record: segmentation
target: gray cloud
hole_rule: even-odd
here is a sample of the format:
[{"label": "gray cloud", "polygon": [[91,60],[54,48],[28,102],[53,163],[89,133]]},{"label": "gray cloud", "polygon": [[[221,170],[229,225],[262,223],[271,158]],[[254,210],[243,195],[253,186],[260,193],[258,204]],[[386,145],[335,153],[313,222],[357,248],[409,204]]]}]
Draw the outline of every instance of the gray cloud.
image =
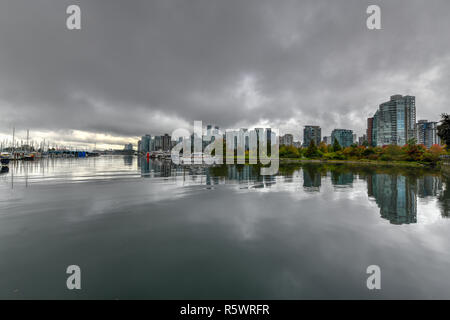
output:
[{"label": "gray cloud", "polygon": [[[120,137],[134,137],[146,133],[164,133],[197,120],[216,123],[224,127],[241,127],[265,123],[299,135],[303,124],[320,124],[327,135],[335,127],[350,128],[361,134],[364,130],[366,118],[376,110],[377,105],[396,93],[417,95],[418,118],[438,119],[440,113],[448,110],[450,66],[450,43],[448,39],[450,3],[446,0],[417,1],[413,0],[382,1],[336,0],[311,1],[217,0],[102,1],[6,0],[0,3],[0,131],[4,134],[11,125],[37,131],[49,130],[54,132],[78,130]],[[70,31],[65,28],[66,6],[78,3],[82,11],[82,31]],[[367,5],[378,3],[382,10],[382,31],[369,31],[365,26]]]}]

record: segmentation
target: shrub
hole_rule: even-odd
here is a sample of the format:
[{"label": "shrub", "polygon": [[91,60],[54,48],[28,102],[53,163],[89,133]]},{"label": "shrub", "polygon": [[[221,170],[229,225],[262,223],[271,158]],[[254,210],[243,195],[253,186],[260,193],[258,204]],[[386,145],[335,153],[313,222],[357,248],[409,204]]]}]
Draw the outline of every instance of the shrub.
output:
[{"label": "shrub", "polygon": [[392,161],[393,159],[393,157],[391,155],[387,154],[383,154],[382,156],[381,154],[380,160],[385,161]]}]

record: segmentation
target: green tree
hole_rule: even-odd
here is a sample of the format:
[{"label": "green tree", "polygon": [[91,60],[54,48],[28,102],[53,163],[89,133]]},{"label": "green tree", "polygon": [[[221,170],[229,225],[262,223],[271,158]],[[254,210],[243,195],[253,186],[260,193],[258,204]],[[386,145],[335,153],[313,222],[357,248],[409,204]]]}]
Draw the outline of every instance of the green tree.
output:
[{"label": "green tree", "polygon": [[413,146],[417,144],[417,142],[416,138],[412,138],[408,140],[407,143],[408,146]]},{"label": "green tree", "polygon": [[333,144],[333,151],[336,152],[341,150],[342,148],[337,139],[335,137]]},{"label": "green tree", "polygon": [[315,140],[311,140],[309,145],[305,153],[305,156],[309,158],[313,158],[319,156],[318,148],[317,147],[314,141]]},{"label": "green tree", "polygon": [[450,149],[450,115],[445,113],[441,115],[441,118],[440,123],[437,128],[438,132],[438,136],[444,141],[447,146],[447,149]]}]

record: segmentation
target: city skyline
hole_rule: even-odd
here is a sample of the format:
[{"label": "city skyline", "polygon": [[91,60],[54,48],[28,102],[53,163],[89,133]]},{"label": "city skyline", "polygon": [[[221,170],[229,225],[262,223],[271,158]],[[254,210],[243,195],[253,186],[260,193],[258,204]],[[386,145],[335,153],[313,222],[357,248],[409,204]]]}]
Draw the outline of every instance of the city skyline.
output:
[{"label": "city skyline", "polygon": [[[380,104],[373,117],[367,118],[366,130],[361,135],[355,134],[353,130],[348,128],[333,128],[329,135],[322,135],[322,128],[317,125],[308,124],[299,129],[299,132],[303,131],[303,136],[294,131],[282,132],[278,134],[280,141],[280,145],[296,145],[308,148],[309,142],[313,139],[318,146],[321,142],[332,144],[336,138],[340,144],[345,147],[355,143],[360,145],[366,141],[372,146],[380,146],[392,144],[405,145],[409,139],[415,139],[418,144],[422,144],[429,148],[434,144],[441,144],[441,140],[437,133],[437,127],[439,121],[431,121],[423,119],[417,120],[416,113],[415,96],[403,96],[399,94],[390,95],[390,100]],[[115,150],[120,150],[123,145],[124,150],[149,151],[169,151],[175,141],[171,140],[171,135],[167,133],[153,135],[148,133],[122,145],[115,145]],[[36,148],[50,148],[50,141],[44,139],[39,141],[29,140],[29,130],[26,130],[26,140],[17,136],[14,145],[21,146],[36,146]],[[402,110],[402,117],[403,129],[399,129],[404,134],[404,138],[397,138],[398,110],[399,103]],[[207,124],[202,127],[203,135],[209,135],[214,132],[218,133],[221,128],[217,125]],[[226,129],[221,133],[225,136],[225,131],[255,130],[272,129],[269,127],[263,128],[250,128]],[[10,139],[4,137],[0,140],[2,149],[13,145]],[[83,148],[76,145],[75,149],[87,149],[85,139]],[[94,146],[91,150],[101,150],[97,146],[97,142],[93,142]],[[340,135],[348,133],[349,137],[341,138]],[[142,141],[146,141],[146,147],[141,148]],[[405,130],[405,122],[410,122],[409,127]],[[411,102],[413,111],[407,111]],[[56,148],[59,146],[53,142],[51,148]],[[112,150],[111,145],[103,150]],[[405,103],[406,99],[407,108],[403,110]],[[59,145],[64,149],[68,145]],[[379,120],[387,117],[387,120]],[[294,139],[296,135],[300,139]],[[396,137],[391,139],[392,135]]]}]

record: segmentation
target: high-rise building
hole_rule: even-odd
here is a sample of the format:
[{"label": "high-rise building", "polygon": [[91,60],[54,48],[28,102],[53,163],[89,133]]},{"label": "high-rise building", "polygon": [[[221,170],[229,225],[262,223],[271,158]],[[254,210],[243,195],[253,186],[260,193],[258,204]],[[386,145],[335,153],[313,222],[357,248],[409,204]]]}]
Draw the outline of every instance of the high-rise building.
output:
[{"label": "high-rise building", "polygon": [[377,146],[378,144],[378,134],[379,114],[379,110],[377,110],[374,115],[373,118],[372,138],[372,146]]},{"label": "high-rise building", "polygon": [[328,145],[332,144],[332,141],[331,136],[324,136],[323,138],[323,142]]},{"label": "high-rise building", "polygon": [[163,146],[162,145],[162,141],[161,136],[155,136],[154,139],[154,146],[152,151],[161,151]]},{"label": "high-rise building", "polygon": [[417,124],[416,125],[416,139],[418,144],[422,144],[428,148],[435,144],[440,144],[441,142],[440,138],[437,134],[437,129],[438,123],[436,122],[430,122],[426,120],[419,120]]},{"label": "high-rise building", "polygon": [[415,96],[410,96],[395,95],[390,97],[390,101],[380,104],[379,108],[376,114],[376,144],[379,146],[391,144],[400,145],[406,144],[408,140],[416,138],[416,113]]},{"label": "high-rise building", "polygon": [[320,126],[305,125],[304,129],[303,146],[307,148],[310,144],[311,140],[313,140],[316,146],[319,145],[322,139],[321,136],[321,130]]},{"label": "high-rise building", "polygon": [[165,135],[161,136],[161,149],[164,151],[170,151],[171,147],[171,136],[167,134],[163,134]]},{"label": "high-rise building", "polygon": [[359,145],[363,145],[366,140],[367,142],[367,136],[368,135],[364,134],[360,137],[359,136],[358,143]]},{"label": "high-rise building", "polygon": [[124,149],[122,150],[127,151],[132,151],[133,149],[133,145],[130,143],[124,145]]},{"label": "high-rise building", "polygon": [[373,128],[374,118],[372,117],[367,119],[367,130],[366,134],[367,138],[367,143],[368,141],[369,146],[374,146],[373,139]]},{"label": "high-rise building", "polygon": [[353,132],[352,130],[344,129],[334,129],[331,135],[332,145],[336,139],[342,147],[348,147],[352,145],[353,143]]},{"label": "high-rise building", "polygon": [[151,135],[147,134],[143,136],[142,135],[141,144],[141,151],[145,153],[150,152],[151,150],[151,146],[150,148],[151,142]]},{"label": "high-rise building", "polygon": [[285,135],[280,137],[280,145],[292,146],[293,144],[293,135],[291,134],[285,134]]}]

